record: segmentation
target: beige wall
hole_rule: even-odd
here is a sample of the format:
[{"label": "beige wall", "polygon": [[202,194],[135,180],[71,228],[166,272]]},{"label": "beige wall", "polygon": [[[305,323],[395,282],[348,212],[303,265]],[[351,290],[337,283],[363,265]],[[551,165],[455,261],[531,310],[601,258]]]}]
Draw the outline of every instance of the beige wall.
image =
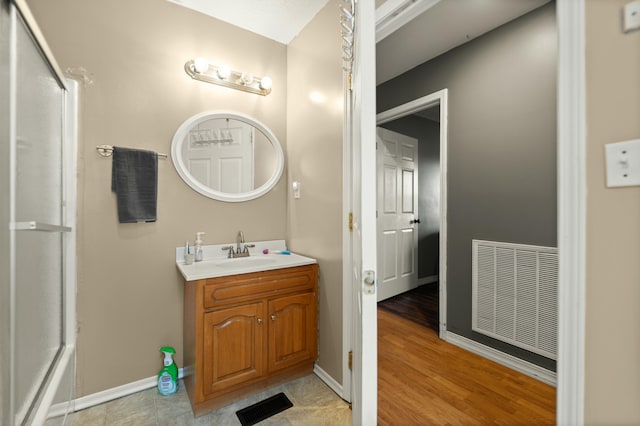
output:
[{"label": "beige wall", "polygon": [[625,34],[621,31],[621,9],[628,0],[586,0],[587,148],[587,291],[586,316],[585,423],[595,425],[640,424],[640,187],[606,189],[605,184],[605,167],[604,144],[640,137],[640,32]]},{"label": "beige wall", "polygon": [[[111,160],[97,155],[95,145],[109,144],[168,153],[174,132],[185,119],[198,112],[215,109],[232,110],[253,116],[271,128],[286,149],[286,46],[165,1],[151,0],[56,0],[30,0],[29,4],[61,67],[85,67],[96,82],[82,88],[79,177],[78,262],[78,397],[155,375],[161,366],[160,345],[176,346],[178,364],[182,367],[182,280],[174,265],[175,247],[193,239],[196,231],[206,231],[205,242],[209,244],[233,241],[238,230],[243,229],[247,240],[286,238],[286,172],[274,191],[257,200],[243,203],[225,203],[207,199],[190,189],[177,175],[170,158],[159,162],[158,222],[146,224],[118,224],[115,198],[110,189]],[[273,77],[273,91],[267,98],[191,80],[183,71],[184,62],[198,56],[224,60],[231,68]]]},{"label": "beige wall", "polygon": [[[289,240],[292,249],[318,259],[320,272],[319,285],[319,354],[318,365],[338,382],[342,384],[342,361],[346,351],[342,347],[342,137],[343,100],[338,0],[331,0],[288,46],[288,70],[287,129],[289,176],[289,186],[294,181],[301,182],[301,199],[289,198]],[[324,100],[314,102],[309,98],[313,91]]]}]

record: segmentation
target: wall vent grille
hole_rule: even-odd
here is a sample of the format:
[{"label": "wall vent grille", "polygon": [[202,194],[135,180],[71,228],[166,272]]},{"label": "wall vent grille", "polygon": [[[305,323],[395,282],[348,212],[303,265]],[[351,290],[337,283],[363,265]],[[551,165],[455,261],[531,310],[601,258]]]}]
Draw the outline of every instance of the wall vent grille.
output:
[{"label": "wall vent grille", "polygon": [[473,297],[472,330],[552,359],[557,359],[558,287],[558,257],[557,248],[477,240],[473,240]]}]

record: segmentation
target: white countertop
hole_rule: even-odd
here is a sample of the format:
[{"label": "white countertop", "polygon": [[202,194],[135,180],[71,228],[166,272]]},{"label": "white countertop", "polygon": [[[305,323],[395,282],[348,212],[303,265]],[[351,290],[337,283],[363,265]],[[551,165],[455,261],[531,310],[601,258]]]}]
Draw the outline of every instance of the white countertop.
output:
[{"label": "white countertop", "polygon": [[[241,258],[228,258],[222,247],[230,244],[203,246],[203,261],[195,262],[189,266],[184,264],[184,247],[177,247],[176,252],[176,265],[186,281],[190,281],[211,278],[292,267],[318,263],[315,259],[293,253],[286,255],[273,253],[279,250],[286,250],[285,240],[271,240],[273,241],[252,242],[256,247],[249,249],[250,256]],[[268,249],[271,253],[263,254],[263,249]]]}]

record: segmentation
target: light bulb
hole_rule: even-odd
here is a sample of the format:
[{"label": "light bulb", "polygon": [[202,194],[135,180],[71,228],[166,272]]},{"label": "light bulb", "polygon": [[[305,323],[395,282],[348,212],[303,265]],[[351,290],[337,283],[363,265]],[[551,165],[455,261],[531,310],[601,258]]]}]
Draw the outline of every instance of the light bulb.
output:
[{"label": "light bulb", "polygon": [[268,90],[272,88],[272,80],[270,77],[266,76],[265,76],[261,79],[260,84],[260,88],[264,90]]},{"label": "light bulb", "polygon": [[241,78],[242,83],[246,85],[250,85],[254,81],[254,77],[253,74],[249,73],[242,73]]},{"label": "light bulb", "polygon": [[207,60],[203,58],[196,58],[194,61],[194,67],[196,72],[200,74],[204,73],[208,71],[209,65]]},{"label": "light bulb", "polygon": [[217,74],[220,79],[224,80],[228,79],[231,73],[231,71],[229,67],[225,65],[220,65],[217,70]]}]

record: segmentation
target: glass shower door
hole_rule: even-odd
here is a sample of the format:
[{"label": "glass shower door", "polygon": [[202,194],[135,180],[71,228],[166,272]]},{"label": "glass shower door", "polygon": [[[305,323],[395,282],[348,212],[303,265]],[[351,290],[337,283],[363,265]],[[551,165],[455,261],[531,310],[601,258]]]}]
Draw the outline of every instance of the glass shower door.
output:
[{"label": "glass shower door", "polygon": [[8,173],[9,185],[9,231],[10,319],[11,324],[10,333],[10,424],[30,423],[57,366],[64,348],[64,255],[65,233],[70,230],[64,224],[63,196],[63,153],[65,97],[65,88],[19,13],[13,10],[11,15],[13,34],[10,77],[11,103],[9,147],[10,161]]}]

